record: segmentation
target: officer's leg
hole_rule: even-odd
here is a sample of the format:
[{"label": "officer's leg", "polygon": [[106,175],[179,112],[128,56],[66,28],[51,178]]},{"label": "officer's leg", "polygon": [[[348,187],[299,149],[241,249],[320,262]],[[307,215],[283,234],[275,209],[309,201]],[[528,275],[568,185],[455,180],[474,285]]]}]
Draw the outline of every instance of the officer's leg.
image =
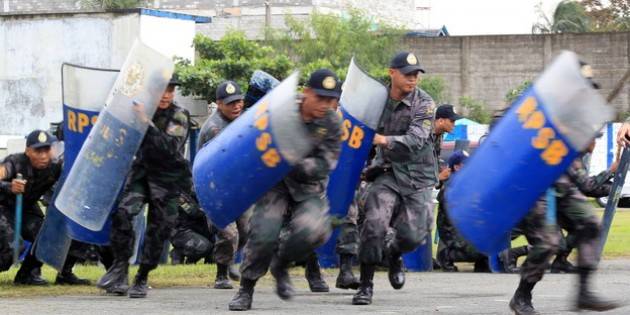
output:
[{"label": "officer's leg", "polygon": [[[252,212],[253,206],[240,216],[236,222],[237,227],[238,231],[238,248],[235,254],[242,250],[245,245],[247,240],[247,236],[249,232],[249,222]],[[239,281],[241,277],[240,272],[237,266],[233,262],[229,267],[228,274],[231,279],[235,281]]]},{"label": "officer's leg", "polygon": [[402,288],[405,281],[403,267],[402,254],[413,251],[427,239],[427,235],[430,231],[433,204],[432,199],[432,189],[429,188],[403,197],[401,205],[395,211],[393,221],[393,225],[395,233],[393,241],[387,244],[387,248],[389,263],[389,279],[393,288],[398,289]]},{"label": "officer's leg", "polygon": [[532,303],[532,291],[536,283],[541,280],[552,256],[557,251],[559,240],[559,230],[557,226],[547,225],[546,216],[547,207],[545,201],[539,200],[535,206],[519,225],[522,229],[528,241],[532,246],[521,269],[521,279],[518,287],[510,303],[510,308],[517,313],[528,314],[535,312]]},{"label": "officer's leg", "polygon": [[359,241],[359,234],[357,225],[358,219],[358,206],[355,200],[350,206],[347,214],[339,228],[339,233],[336,244],[336,252],[339,256],[339,274],[336,281],[336,287],[343,289],[357,289],[359,286],[359,281],[354,275],[352,271],[352,259],[358,255]]},{"label": "officer's leg", "polygon": [[398,205],[400,199],[397,193],[384,184],[386,181],[393,182],[394,180],[391,174],[387,174],[381,176],[369,187],[366,200],[364,217],[360,231],[360,236],[359,259],[361,263],[360,286],[359,290],[353,298],[353,304],[360,305],[371,304],[373,288],[373,281],[375,266],[383,260],[386,234],[389,228],[394,210]]},{"label": "officer's leg", "polygon": [[187,227],[181,227],[174,231],[171,237],[171,242],[173,246],[173,250],[177,250],[184,256],[188,257],[189,261],[194,261],[199,259],[205,257],[212,248],[212,243],[207,238]]},{"label": "officer's leg", "polygon": [[307,258],[306,275],[311,291],[316,292],[326,292],[329,290],[328,286],[324,281],[321,274],[317,257],[314,253],[314,250],[325,243],[331,235],[331,225],[330,218],[328,214],[328,203],[327,198],[323,197],[313,197],[303,201],[294,204],[291,211],[291,218],[287,230],[287,235],[281,239],[276,259],[272,264],[272,271],[278,280],[280,274],[280,279],[288,279],[287,269],[290,262],[301,261]]},{"label": "officer's leg", "polygon": [[600,229],[599,219],[595,214],[592,207],[587,201],[566,197],[558,201],[558,214],[559,224],[571,234],[575,234],[578,252],[578,270],[580,282],[579,291],[576,302],[576,308],[580,309],[602,311],[613,309],[620,305],[612,301],[604,300],[593,293],[590,288],[591,275],[596,269],[598,262],[599,241]]},{"label": "officer's leg", "polygon": [[73,268],[77,261],[81,258],[85,258],[84,256],[89,248],[88,244],[79,242],[73,240],[70,247],[67,257],[61,272],[58,273],[56,279],[54,283],[64,285],[64,284],[71,285],[89,285],[90,281],[86,279],[82,279],[77,277],[73,272]]},{"label": "officer's leg", "polygon": [[9,270],[12,264],[12,250],[11,243],[13,239],[13,229],[7,219],[4,215],[0,207],[0,272],[4,271]]},{"label": "officer's leg", "polygon": [[249,232],[247,241],[243,250],[243,260],[241,266],[241,276],[240,289],[229,304],[229,310],[247,310],[251,308],[252,297],[256,281],[266,273],[269,267],[276,248],[278,243],[278,239],[289,203],[289,196],[287,190],[280,184],[268,192],[260,199],[255,204],[249,223]]},{"label": "officer's leg", "polygon": [[[44,285],[48,284],[47,281],[41,278],[40,268],[44,264],[36,259],[34,250],[30,250],[27,254],[23,262],[14,279],[14,283],[18,284],[35,285]],[[22,238],[27,241],[31,242],[33,245],[44,219],[41,215],[41,211],[34,209],[30,211],[26,210],[23,214],[22,225]]]},{"label": "officer's leg", "polygon": [[235,254],[237,250],[239,237],[239,233],[236,222],[233,222],[223,229],[218,231],[214,251],[214,255],[217,266],[217,272],[214,287],[216,289],[232,289],[233,287],[228,278],[228,267],[233,264]]},{"label": "officer's leg", "polygon": [[132,256],[134,245],[135,235],[133,227],[133,218],[142,212],[145,204],[148,200],[148,187],[144,178],[134,179],[130,177],[127,181],[116,210],[112,213],[112,228],[110,236],[111,251],[114,259],[112,264],[105,275],[98,280],[97,286],[109,293],[117,295],[123,295],[127,294],[128,288],[128,274],[129,260]]},{"label": "officer's leg", "polygon": [[151,270],[155,269],[160,261],[164,248],[164,244],[167,240],[177,220],[179,203],[180,201],[177,190],[171,185],[163,185],[159,183],[149,182],[150,198],[147,222],[139,269],[134,279],[134,284],[129,290],[129,298],[142,298],[146,297],[148,289],[148,275]]},{"label": "officer's leg", "polygon": [[551,273],[577,273],[577,268],[572,265],[568,260],[570,253],[575,245],[568,245],[570,244],[574,244],[575,236],[568,232],[567,235],[562,234],[559,249],[556,255],[556,257],[551,265]]}]

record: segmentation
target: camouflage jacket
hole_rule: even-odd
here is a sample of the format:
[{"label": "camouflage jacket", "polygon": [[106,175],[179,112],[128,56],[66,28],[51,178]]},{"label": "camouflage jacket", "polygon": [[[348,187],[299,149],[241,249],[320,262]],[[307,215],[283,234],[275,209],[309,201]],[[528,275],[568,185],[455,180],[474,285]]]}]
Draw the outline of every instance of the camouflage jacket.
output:
[{"label": "camouflage jacket", "polygon": [[31,166],[29,158],[24,153],[9,155],[0,165],[0,206],[6,207],[12,211],[15,207],[15,195],[10,191],[11,187],[11,181],[16,178],[18,173],[22,174],[24,179],[27,181],[23,198],[23,208],[27,211],[34,211],[41,215],[41,211],[35,207],[37,201],[41,199],[43,195],[50,191],[61,175],[61,164],[53,162],[48,168],[41,170],[36,169]]},{"label": "camouflage jacket", "polygon": [[158,109],[155,114],[136,157],[132,170],[134,176],[145,175],[149,180],[154,181],[171,183],[176,182],[181,183],[183,178],[189,178],[191,174],[189,163],[185,157],[185,146],[188,136],[190,123],[188,111],[172,103],[167,109]]},{"label": "camouflage jacket", "polygon": [[615,174],[608,170],[604,171],[597,175],[589,177],[587,169],[581,157],[577,157],[573,162],[567,171],[554,184],[556,191],[557,197],[569,197],[582,200],[586,200],[585,195],[591,197],[597,197],[595,198],[606,196],[609,194],[611,187],[610,179],[612,179]]},{"label": "camouflage jacket", "polygon": [[204,123],[200,131],[199,137],[197,145],[198,149],[200,149],[205,145],[211,140],[218,135],[220,131],[224,129],[230,122],[223,116],[219,110],[216,110]]},{"label": "camouflage jacket", "polygon": [[284,179],[282,183],[287,187],[293,199],[298,202],[314,196],[324,196],[327,187],[329,174],[336,166],[341,150],[341,121],[339,116],[334,110],[329,110],[325,117],[314,120],[305,124],[307,129],[314,144],[313,150],[293,168],[291,172]]},{"label": "camouflage jacket", "polygon": [[388,146],[378,146],[375,158],[372,165],[392,169],[398,187],[394,188],[405,194],[413,193],[421,189],[434,186],[437,182],[437,161],[434,150],[435,139],[432,139],[435,104],[431,97],[421,89],[417,89],[399,102],[389,99],[376,132],[387,137]]}]

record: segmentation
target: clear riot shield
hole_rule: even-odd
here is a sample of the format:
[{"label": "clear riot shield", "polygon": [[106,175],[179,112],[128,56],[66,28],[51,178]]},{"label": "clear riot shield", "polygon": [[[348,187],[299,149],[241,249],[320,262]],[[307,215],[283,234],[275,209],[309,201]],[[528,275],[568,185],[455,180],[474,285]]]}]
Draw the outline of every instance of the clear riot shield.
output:
[{"label": "clear riot shield", "polygon": [[109,232],[111,223],[109,219],[101,231],[89,230],[69,219],[56,208],[54,202],[80,150],[92,127],[96,123],[99,113],[105,104],[106,98],[118,75],[118,70],[92,68],[69,64],[62,64],[62,71],[63,127],[64,141],[64,164],[61,177],[56,187],[52,202],[49,204],[44,221],[39,233],[35,248],[35,254],[39,260],[60,270],[64,264],[70,244],[73,239],[82,242],[103,245],[109,243]]},{"label": "clear riot shield", "polygon": [[515,103],[463,167],[450,181],[447,196],[449,217],[460,233],[479,250],[491,256],[502,250],[509,232],[528,212],[535,202],[545,191],[568,167],[577,156],[588,144],[605,122],[612,118],[613,110],[582,75],[578,56],[571,52],[563,52],[554,61]]},{"label": "clear riot shield", "polygon": [[135,154],[139,147],[148,126],[149,121],[144,121],[134,107],[134,102],[144,103],[144,114],[148,117],[152,117],[173,72],[173,61],[136,40],[107,99],[106,106],[81,149],[71,170],[55,202],[56,207],[68,217],[80,225],[92,231],[102,230],[129,171]]},{"label": "clear riot shield", "polygon": [[[344,218],[353,199],[360,180],[360,176],[368,158],[372,145],[373,138],[388,98],[388,90],[384,85],[359,68],[353,58],[350,63],[347,75],[343,85],[340,100],[340,113],[343,119],[342,128],[342,148],[337,167],[332,171],[327,189],[327,195],[330,205],[330,215],[340,219]],[[328,242],[318,249],[318,254],[321,264],[325,267],[336,265],[337,259],[335,247],[338,231],[334,232]]]},{"label": "clear riot shield", "polygon": [[313,146],[300,116],[296,100],[296,91],[298,80],[298,74],[294,73],[261,99],[257,103],[229,125],[215,138],[199,151],[193,165],[193,180],[198,199],[204,211],[216,226],[223,228],[238,218],[257,200],[287,175],[293,166],[310,152]]}]

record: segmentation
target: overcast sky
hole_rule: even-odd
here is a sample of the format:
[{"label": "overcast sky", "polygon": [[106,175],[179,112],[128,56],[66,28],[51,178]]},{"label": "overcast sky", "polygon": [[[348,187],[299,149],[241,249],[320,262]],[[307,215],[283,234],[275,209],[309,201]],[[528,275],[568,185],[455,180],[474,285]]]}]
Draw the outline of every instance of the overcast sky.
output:
[{"label": "overcast sky", "polygon": [[424,13],[422,20],[429,20],[430,28],[438,28],[445,24],[451,35],[511,34],[524,34],[531,33],[532,26],[538,19],[536,5],[542,2],[542,6],[549,17],[560,0],[434,0],[416,0],[416,6],[431,6],[430,14]]}]

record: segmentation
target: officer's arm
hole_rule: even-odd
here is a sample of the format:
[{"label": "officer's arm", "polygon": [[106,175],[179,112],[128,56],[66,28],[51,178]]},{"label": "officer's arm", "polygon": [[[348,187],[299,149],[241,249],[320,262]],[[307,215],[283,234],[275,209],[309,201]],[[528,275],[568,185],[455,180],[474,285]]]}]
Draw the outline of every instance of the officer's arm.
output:
[{"label": "officer's arm", "polygon": [[600,197],[607,196],[610,191],[610,185],[606,184],[614,175],[611,171],[605,171],[595,176],[588,176],[587,170],[579,159],[574,162],[574,166],[570,167],[567,173],[572,182],[575,183],[579,190],[585,195],[593,197]]},{"label": "officer's arm", "polygon": [[148,143],[158,151],[164,152],[164,153],[177,151],[184,145],[188,135],[189,123],[188,116],[183,112],[177,112],[167,127],[164,133],[153,124],[150,124],[147,133],[147,137]]},{"label": "officer's arm", "polygon": [[341,152],[341,130],[337,118],[334,125],[329,128],[329,131],[324,141],[314,150],[314,154],[302,160],[292,171],[292,176],[300,180],[320,180],[325,179],[336,166]]},{"label": "officer's arm", "polygon": [[429,99],[421,101],[421,106],[417,107],[413,113],[413,117],[406,135],[390,136],[386,136],[386,144],[381,147],[385,156],[395,162],[403,162],[409,160],[413,152],[416,152],[429,143],[431,130],[433,128],[432,123],[433,113],[428,109],[433,107],[433,101]]},{"label": "officer's arm", "polygon": [[12,160],[8,158],[2,163],[0,163],[0,191],[6,193],[11,193],[11,180],[16,176],[15,172],[15,168]]}]

